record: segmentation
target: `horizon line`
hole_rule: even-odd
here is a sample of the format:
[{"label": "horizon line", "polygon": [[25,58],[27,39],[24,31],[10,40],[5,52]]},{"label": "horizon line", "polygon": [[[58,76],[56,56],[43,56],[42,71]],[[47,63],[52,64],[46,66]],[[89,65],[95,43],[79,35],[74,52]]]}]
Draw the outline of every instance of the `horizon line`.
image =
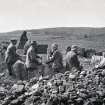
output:
[{"label": "horizon line", "polygon": [[9,31],[1,31],[0,33],[7,33],[19,31],[24,31],[37,30],[41,30],[48,29],[61,28],[99,28],[97,29],[105,28],[104,26],[102,27],[98,26],[100,27],[95,26],[97,27],[93,26],[91,27],[87,26],[89,27],[86,26],[82,27],[81,26],[77,27],[78,26],[74,26],[70,27],[72,26],[66,27],[61,27],[57,26],[59,27],[50,27],[38,28],[32,28],[20,29],[13,29]]}]

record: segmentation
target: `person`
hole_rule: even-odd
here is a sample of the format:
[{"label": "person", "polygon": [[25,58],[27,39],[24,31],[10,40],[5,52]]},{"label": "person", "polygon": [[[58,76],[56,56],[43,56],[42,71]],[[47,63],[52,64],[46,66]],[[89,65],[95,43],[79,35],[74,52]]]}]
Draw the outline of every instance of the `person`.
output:
[{"label": "person", "polygon": [[40,58],[37,54],[37,45],[36,41],[32,41],[31,44],[31,45],[27,51],[26,58],[26,67],[29,69],[35,69],[36,67],[36,65],[40,65],[41,64],[38,60],[38,58]]},{"label": "person", "polygon": [[31,45],[31,40],[28,40],[25,45],[24,48],[24,55],[26,55],[27,51]]},{"label": "person", "polygon": [[70,50],[71,52],[71,46],[68,46],[66,49],[66,55]]},{"label": "person", "polygon": [[7,47],[7,51],[5,53],[5,62],[6,62],[9,74],[9,75],[13,75],[13,69],[12,68],[14,63],[19,59],[20,59],[20,57],[16,52],[16,48],[17,40],[15,39],[11,39],[10,42],[9,46]]},{"label": "person", "polygon": [[[37,76],[36,75],[38,76],[40,72],[39,70],[38,72],[39,66],[40,68],[42,64],[43,63],[39,62],[40,56],[37,55],[37,42],[36,41],[32,41],[30,46],[28,50],[27,49],[26,59],[26,63],[25,61],[27,72],[28,70],[28,75],[32,70],[33,74],[32,72],[33,76]],[[42,68],[41,67],[41,69],[42,69]],[[35,71],[35,72],[34,73],[34,71]],[[32,77],[32,76],[31,75],[31,77]]]},{"label": "person", "polygon": [[62,71],[60,71],[63,67],[63,58],[61,53],[58,49],[58,44],[54,43],[53,43],[51,47],[51,50],[48,55],[49,55],[48,58],[47,62],[45,63],[50,64],[51,64],[51,65],[53,72],[54,73],[58,73]]},{"label": "person", "polygon": [[27,36],[27,32],[25,30],[20,37],[19,42],[17,46],[18,49],[23,49],[25,45],[28,40]]},{"label": "person", "polygon": [[66,70],[69,71],[73,69],[71,68],[77,68],[75,69],[80,70],[81,66],[80,67],[80,62],[79,62],[77,54],[78,46],[74,45],[72,45],[71,50],[72,51],[69,51],[66,55],[65,59],[66,65]]},{"label": "person", "polygon": [[102,58],[98,64],[96,64],[94,68],[99,69],[105,69],[105,53],[104,51],[102,55],[104,56],[101,56]]}]

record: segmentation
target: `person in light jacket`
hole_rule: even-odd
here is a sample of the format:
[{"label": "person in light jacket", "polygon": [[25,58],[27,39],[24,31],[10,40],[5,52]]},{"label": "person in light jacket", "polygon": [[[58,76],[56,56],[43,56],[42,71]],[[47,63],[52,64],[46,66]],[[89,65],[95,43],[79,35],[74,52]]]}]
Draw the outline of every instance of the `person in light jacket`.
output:
[{"label": "person in light jacket", "polygon": [[41,58],[42,57],[38,56],[37,51],[37,45],[36,41],[33,41],[31,44],[31,45],[27,51],[26,58],[26,64],[25,62],[27,73],[28,71],[28,79],[32,78],[33,77],[37,77],[44,74],[43,72],[43,68],[44,68],[41,62],[39,61]]},{"label": "person in light jacket", "polygon": [[16,46],[17,40],[15,39],[11,39],[9,46],[7,47],[7,51],[5,53],[5,62],[6,62],[9,74],[9,75],[13,75],[13,71],[12,67],[15,62],[19,59],[21,58],[19,56],[16,52]]},{"label": "person in light jacket", "polygon": [[31,44],[31,45],[27,51],[26,58],[26,67],[29,69],[36,69],[38,67],[36,66],[42,64],[37,60],[40,58],[37,54],[37,45],[36,41],[33,41]]}]

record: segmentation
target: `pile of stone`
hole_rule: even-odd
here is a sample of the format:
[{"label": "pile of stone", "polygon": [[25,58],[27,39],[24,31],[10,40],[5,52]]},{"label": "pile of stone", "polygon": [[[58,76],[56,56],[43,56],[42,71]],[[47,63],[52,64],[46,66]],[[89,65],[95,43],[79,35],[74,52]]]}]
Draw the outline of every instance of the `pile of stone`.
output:
[{"label": "pile of stone", "polygon": [[84,70],[80,72],[76,71],[78,70],[73,70],[73,72],[67,71],[63,74],[61,73],[55,74],[52,78],[48,76],[44,77],[36,78],[34,78],[29,81],[19,81],[12,85],[11,88],[4,88],[2,85],[0,88],[0,105],[104,105],[105,99],[105,70],[101,69],[97,70],[94,69],[90,71],[86,71]]}]

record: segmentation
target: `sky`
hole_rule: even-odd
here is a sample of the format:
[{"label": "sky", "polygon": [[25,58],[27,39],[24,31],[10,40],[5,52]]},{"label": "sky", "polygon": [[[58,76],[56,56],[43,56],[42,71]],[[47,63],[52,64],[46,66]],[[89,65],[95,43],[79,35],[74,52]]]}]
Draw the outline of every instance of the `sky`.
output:
[{"label": "sky", "polygon": [[105,0],[0,0],[0,32],[4,32],[16,30],[29,29],[49,28],[54,27],[105,27]]}]

